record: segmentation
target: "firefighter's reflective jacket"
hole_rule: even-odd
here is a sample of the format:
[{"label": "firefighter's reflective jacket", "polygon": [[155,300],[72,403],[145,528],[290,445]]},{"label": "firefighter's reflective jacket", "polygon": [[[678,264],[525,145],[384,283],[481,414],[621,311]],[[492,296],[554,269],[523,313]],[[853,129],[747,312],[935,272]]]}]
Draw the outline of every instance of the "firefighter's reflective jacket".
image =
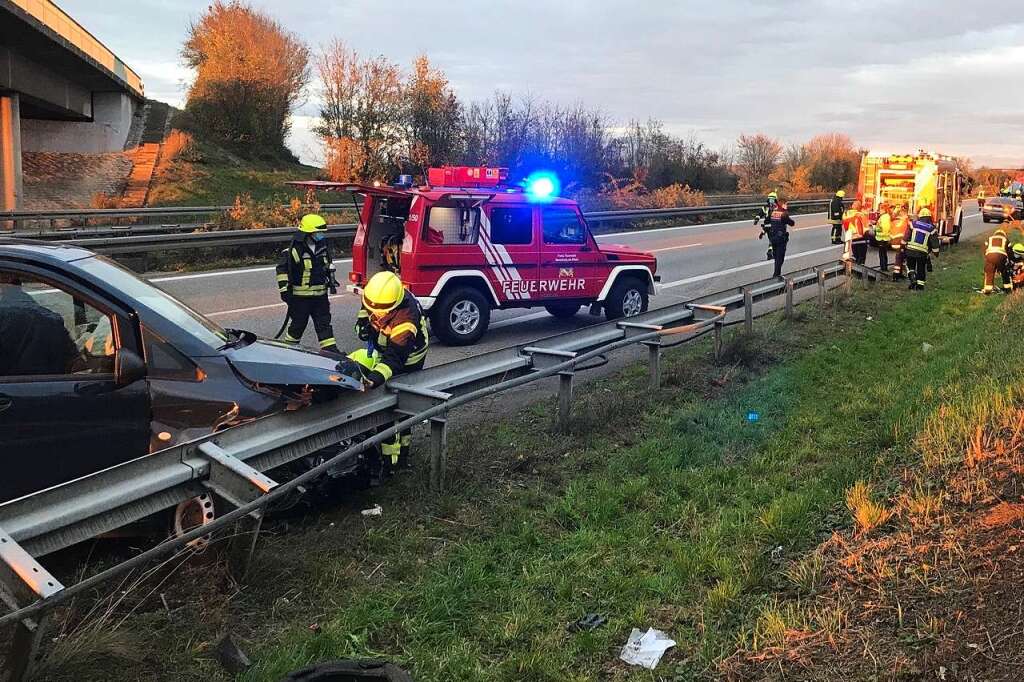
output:
[{"label": "firefighter's reflective jacket", "polygon": [[327,295],[330,284],[332,258],[326,240],[315,242],[302,236],[293,240],[289,248],[282,251],[276,269],[278,286],[280,293],[301,297],[313,297]]},{"label": "firefighter's reflective jacket", "polygon": [[919,219],[911,222],[904,235],[906,249],[920,253],[928,253],[930,238],[934,233],[935,227],[931,222],[927,222]]},{"label": "firefighter's reflective jacket", "polygon": [[986,242],[986,247],[985,254],[987,255],[995,253],[1005,256],[1007,255],[1007,239],[1005,235],[996,233],[989,237]]},{"label": "firefighter's reflective jacket", "polygon": [[355,326],[356,335],[362,340],[370,342],[373,347],[376,361],[368,377],[374,386],[382,384],[393,376],[422,368],[429,345],[426,316],[415,296],[407,293],[396,308],[380,318],[374,318],[364,307],[359,310]]},{"label": "firefighter's reflective jacket", "polygon": [[828,207],[828,223],[841,226],[844,212],[844,199],[836,194],[830,201]]}]

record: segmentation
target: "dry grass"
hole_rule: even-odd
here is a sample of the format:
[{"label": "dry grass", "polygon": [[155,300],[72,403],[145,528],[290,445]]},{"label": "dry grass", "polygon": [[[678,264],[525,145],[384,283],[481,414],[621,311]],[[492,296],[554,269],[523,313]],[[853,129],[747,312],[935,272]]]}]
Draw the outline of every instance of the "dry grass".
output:
[{"label": "dry grass", "polygon": [[858,534],[864,534],[885,524],[894,513],[883,504],[876,502],[872,499],[872,490],[870,484],[863,481],[858,481],[846,492],[846,504],[852,515]]}]

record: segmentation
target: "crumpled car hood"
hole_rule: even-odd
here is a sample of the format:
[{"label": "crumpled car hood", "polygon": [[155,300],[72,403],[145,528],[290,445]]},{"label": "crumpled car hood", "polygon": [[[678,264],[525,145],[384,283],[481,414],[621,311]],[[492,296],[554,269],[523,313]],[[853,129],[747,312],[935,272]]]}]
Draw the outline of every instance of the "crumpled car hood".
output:
[{"label": "crumpled car hood", "polygon": [[358,391],[363,389],[360,382],[337,371],[338,358],[334,358],[298,348],[282,343],[260,339],[243,347],[224,350],[226,358],[236,371],[251,382],[265,385],[318,386],[339,388]]}]

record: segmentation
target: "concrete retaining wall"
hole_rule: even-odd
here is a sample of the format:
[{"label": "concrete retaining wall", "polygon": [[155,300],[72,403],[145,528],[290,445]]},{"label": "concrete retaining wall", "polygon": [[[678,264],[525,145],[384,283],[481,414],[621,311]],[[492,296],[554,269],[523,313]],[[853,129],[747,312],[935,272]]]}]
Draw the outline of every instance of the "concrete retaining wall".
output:
[{"label": "concrete retaining wall", "polygon": [[93,154],[122,151],[130,129],[136,104],[134,100],[125,93],[93,93],[93,122],[78,122],[26,119],[22,117],[21,134],[22,151],[27,152],[55,152]]}]

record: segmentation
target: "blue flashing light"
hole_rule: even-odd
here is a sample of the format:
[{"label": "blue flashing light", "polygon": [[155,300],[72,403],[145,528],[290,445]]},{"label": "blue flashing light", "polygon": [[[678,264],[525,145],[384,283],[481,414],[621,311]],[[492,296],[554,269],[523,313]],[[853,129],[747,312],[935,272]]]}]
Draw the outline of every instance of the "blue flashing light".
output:
[{"label": "blue flashing light", "polygon": [[531,201],[542,202],[552,201],[557,197],[560,190],[560,184],[557,176],[553,173],[544,171],[534,173],[527,177],[524,183],[526,193]]}]

